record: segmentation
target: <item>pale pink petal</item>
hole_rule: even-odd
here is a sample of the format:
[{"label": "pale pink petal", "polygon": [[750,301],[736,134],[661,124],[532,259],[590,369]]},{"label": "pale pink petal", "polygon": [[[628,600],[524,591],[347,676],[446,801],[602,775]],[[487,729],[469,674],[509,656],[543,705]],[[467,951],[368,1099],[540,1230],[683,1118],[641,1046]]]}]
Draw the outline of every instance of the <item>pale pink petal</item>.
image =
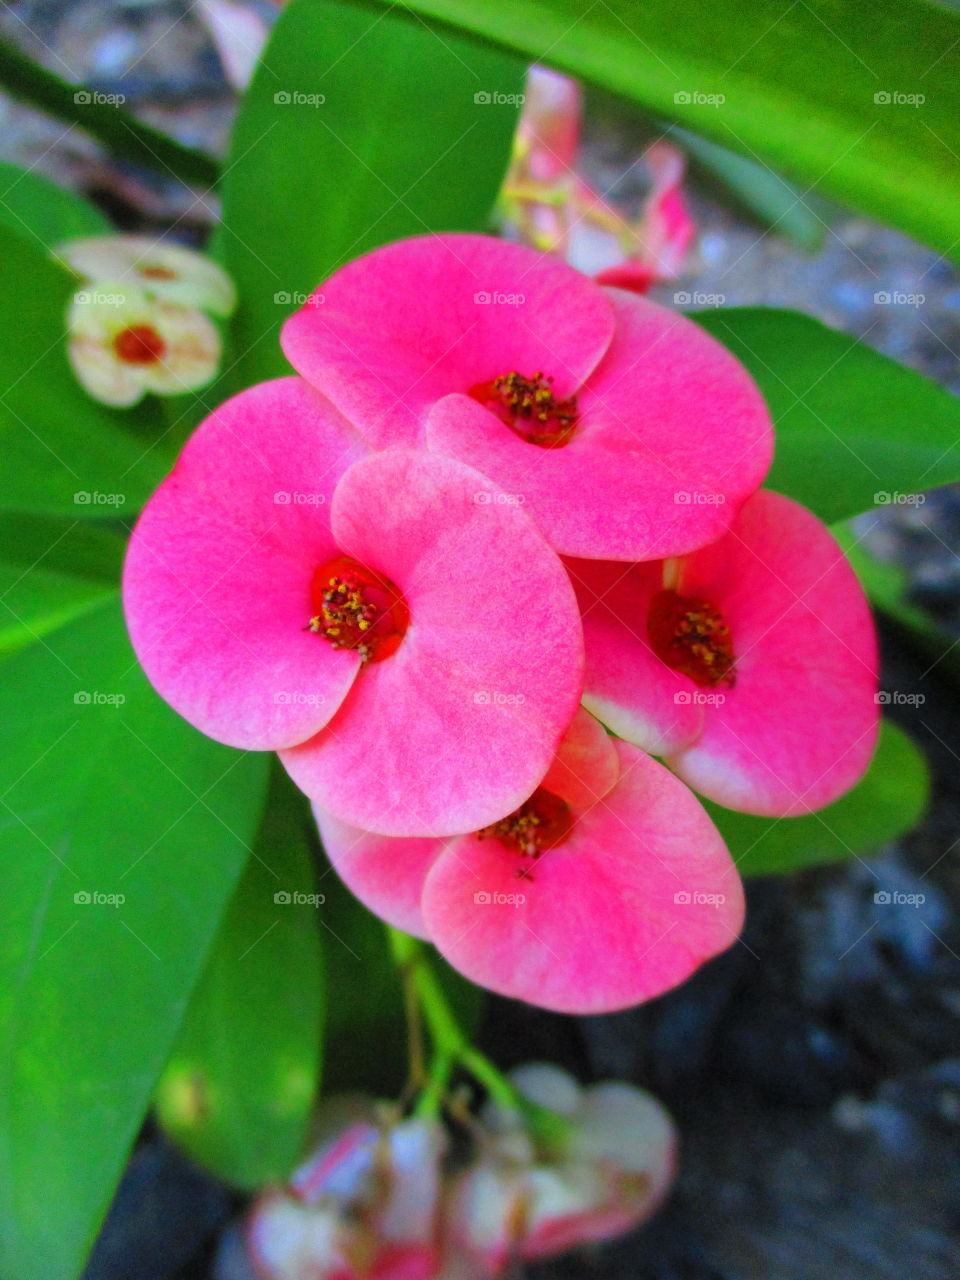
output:
[{"label": "pale pink petal", "polygon": [[615,785],[619,776],[619,762],[613,739],[606,733],[598,720],[583,709],[578,709],[541,784],[543,788],[561,797],[578,810],[587,808],[602,799]]},{"label": "pale pink petal", "polygon": [[420,908],[422,889],[427,873],[442,849],[444,840],[436,838],[405,838],[376,835],[345,824],[315,804],[313,810],[325,850],[341,880],[362,903],[387,923],[417,937],[427,938]]},{"label": "pale pink petal", "polygon": [[599,1013],[627,1007],[663,993],[686,979],[697,967],[734,941],[743,920],[742,887],[725,845],[695,797],[662,766],[627,743],[617,743],[622,778],[600,803],[579,816],[570,837],[532,863],[509,851],[494,838],[454,840],[428,873],[422,904],[426,925],[436,946],[447,960],[473,981],[499,993],[565,1013]]},{"label": "pale pink petal", "polygon": [[583,704],[616,734],[656,755],[674,753],[697,739],[702,727],[704,711],[695,682],[662,664],[647,644],[646,622],[652,597],[663,586],[663,561],[629,565],[618,562],[568,559],[566,563],[580,603],[587,657]]},{"label": "pale pink petal", "polygon": [[410,625],[398,650],[386,660],[367,666],[333,723],[313,740],[281,755],[297,785],[325,809],[354,826],[391,835],[449,835],[480,829],[516,808],[540,783],[578,706],[582,685],[582,637],[575,597],[564,569],[520,508],[497,501],[476,502],[477,491],[491,492],[489,482],[457,461],[422,452],[393,449],[361,460],[340,482],[333,502],[333,530],[341,550],[394,582],[410,609]]},{"label": "pale pink petal", "polygon": [[311,616],[310,582],[315,568],[339,554],[329,528],[330,498],[339,475],[364,449],[345,421],[302,380],[288,378],[252,387],[219,407],[191,437],[175,468],[148,503],[131,538],[124,573],[124,601],[128,627],[136,654],[155,689],[183,716],[208,736],[241,748],[273,749],[308,739],[333,716],[353,682],[360,660],[354,652],[333,649],[323,638],[304,630]]},{"label": "pale pink petal", "polygon": [[405,240],[379,249],[339,270],[284,326],[281,345],[293,366],[332,399],[376,447],[419,441],[427,409],[439,398],[453,392],[469,393],[473,387],[514,371],[530,377],[539,371],[554,378],[557,395],[566,397],[580,385],[607,349],[613,329],[612,311],[602,290],[570,267],[532,249],[483,236],[450,234]]},{"label": "pale pink petal", "polygon": [[578,423],[570,441],[560,448],[541,448],[526,442],[470,397],[455,394],[437,402],[426,423],[429,447],[458,457],[486,475],[529,510],[554,548],[567,555],[594,559],[639,560],[682,554],[724,533],[741,502],[760,482],[771,460],[772,428],[762,397],[741,365],[719,344],[690,321],[647,300],[607,290],[618,317],[616,334],[606,356],[577,394]]},{"label": "pale pink petal", "polygon": [[705,707],[703,731],[697,742],[673,756],[670,763],[689,784],[724,806],[776,817],[808,812],[828,804],[849,789],[863,774],[872,755],[878,730],[876,638],[869,608],[855,574],[832,535],[811,512],[781,495],[762,491],[746,504],[727,538],[683,561],[679,591],[717,602],[731,629],[736,660],[736,682],[719,705]]}]

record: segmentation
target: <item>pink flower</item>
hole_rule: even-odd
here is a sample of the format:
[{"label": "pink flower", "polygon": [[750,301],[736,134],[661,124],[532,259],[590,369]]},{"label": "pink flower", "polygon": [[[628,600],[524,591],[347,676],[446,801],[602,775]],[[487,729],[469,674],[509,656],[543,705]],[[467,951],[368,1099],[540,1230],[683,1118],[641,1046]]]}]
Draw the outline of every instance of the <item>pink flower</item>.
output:
[{"label": "pink flower", "polygon": [[[261,1280],[432,1280],[441,1265],[439,1222],[440,1163],[445,1145],[444,1129],[435,1122],[413,1119],[391,1126],[363,1119],[336,1133],[294,1174],[288,1187],[265,1192],[252,1209],[247,1231],[248,1249]],[[335,1099],[332,1114],[339,1110]]]},{"label": "pink flower", "polygon": [[586,705],[619,735],[666,759],[673,770],[691,786],[722,805],[752,813],[778,817],[808,812],[829,803],[851,787],[864,772],[874,748],[878,724],[876,639],[869,609],[855,575],[831,534],[808,510],[773,492],[759,492],[746,502],[725,538],[676,562],[633,564],[568,562],[581,604],[587,647]]},{"label": "pink flower", "polygon": [[457,1177],[448,1195],[445,1214],[448,1236],[455,1250],[478,1267],[480,1275],[501,1276],[513,1260],[531,1261],[560,1254],[576,1246],[619,1236],[651,1217],[662,1202],[676,1174],[676,1134],[668,1113],[651,1095],[625,1084],[613,1082],[582,1088],[565,1072],[550,1064],[530,1064],[513,1073],[514,1082],[527,1099],[561,1114],[569,1123],[569,1139],[557,1150],[539,1151],[518,1118],[488,1107],[485,1119],[492,1132],[478,1160]]},{"label": "pink flower", "polygon": [[[284,326],[281,344],[295,368],[335,403],[375,448],[420,444],[466,462],[527,508],[555,549],[577,556],[632,560],[686,553],[725,533],[740,503],[760,484],[771,459],[772,431],[764,401],[746,372],[728,352],[689,320],[642,298],[602,288],[553,258],[481,235],[443,235],[403,241],[377,250],[342,269]],[[724,499],[711,504],[682,504],[676,494],[692,489],[715,491]]]},{"label": "pink flower", "polygon": [[696,229],[682,191],[685,162],[683,153],[663,140],[651,144],[642,155],[651,178],[651,191],[637,220],[626,219],[578,174],[576,164],[583,102],[577,81],[536,65],[528,72],[526,100],[518,126],[511,163],[498,203],[505,230],[537,248],[556,253],[603,284],[644,293],[654,284],[676,278]]},{"label": "pink flower", "polygon": [[124,603],[134,649],[154,687],[179,713],[212,738],[240,748],[277,751],[293,778],[309,795],[348,822],[395,835],[443,835],[484,826],[519,804],[539,783],[578,704],[582,680],[582,633],[570,580],[527,516],[481,476],[455,460],[402,448],[371,455],[343,418],[305,383],[291,377],[251,388],[219,407],[192,436],[173,472],[146,506],[131,539],[124,575]]},{"label": "pink flower", "polygon": [[318,806],[315,810],[324,845],[339,875],[362,902],[394,926],[432,941],[449,962],[480,986],[542,1007],[571,1013],[598,1013],[634,1005],[670,989],[735,940],[743,919],[742,887],[723,840],[692,793],[656,761],[630,744],[609,738],[595,719],[580,711],[541,785],[517,808],[483,830],[444,841],[386,839],[343,823]]}]

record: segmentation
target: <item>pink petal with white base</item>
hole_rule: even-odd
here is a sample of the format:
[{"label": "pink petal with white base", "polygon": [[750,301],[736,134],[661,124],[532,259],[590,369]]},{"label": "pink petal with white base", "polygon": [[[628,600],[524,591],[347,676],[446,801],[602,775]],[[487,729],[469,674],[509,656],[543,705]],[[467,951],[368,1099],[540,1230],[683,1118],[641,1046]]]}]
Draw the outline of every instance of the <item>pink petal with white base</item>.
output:
[{"label": "pink petal with white base", "polygon": [[475,982],[497,992],[565,1013],[600,1013],[627,1007],[658,995],[684,981],[699,965],[734,942],[743,918],[742,887],[724,843],[695,797],[669,771],[627,743],[616,743],[622,772],[618,783],[595,807],[577,813],[568,836],[535,859],[524,857],[494,836],[466,837],[451,843],[427,875],[422,906],[430,937],[448,961]]},{"label": "pink petal with white base", "polygon": [[310,583],[315,566],[338,554],[329,526],[330,499],[339,474],[365,450],[346,422],[301,379],[287,378],[253,387],[220,406],[192,436],[174,470],[148,503],[131,538],[125,566],[123,589],[127,623],[135,652],[153,686],[185,719],[216,740],[247,749],[275,749],[308,739],[332,717],[349,690],[360,664],[356,653],[332,648],[304,630],[311,614]]},{"label": "pink petal with white base", "polygon": [[281,755],[295,782],[316,802],[348,824],[392,836],[448,835],[479,829],[521,803],[541,781],[578,706],[582,685],[582,637],[575,597],[564,569],[521,508],[498,501],[476,502],[478,491],[499,499],[486,479],[454,460],[416,451],[392,450],[360,460],[343,478],[333,498],[332,532],[343,551],[391,580],[402,593],[411,617],[401,644],[388,660],[367,666],[336,719],[315,739]]},{"label": "pink petal with white base", "polygon": [[613,330],[612,311],[602,290],[573,269],[544,254],[485,236],[453,234],[410,239],[383,247],[346,266],[323,284],[320,293],[285,323],[280,339],[290,363],[344,411],[375,447],[418,443],[427,411],[435,401],[452,392],[469,393],[473,387],[517,369],[527,377],[544,370],[554,377],[557,395],[567,396],[580,385],[607,349]]}]

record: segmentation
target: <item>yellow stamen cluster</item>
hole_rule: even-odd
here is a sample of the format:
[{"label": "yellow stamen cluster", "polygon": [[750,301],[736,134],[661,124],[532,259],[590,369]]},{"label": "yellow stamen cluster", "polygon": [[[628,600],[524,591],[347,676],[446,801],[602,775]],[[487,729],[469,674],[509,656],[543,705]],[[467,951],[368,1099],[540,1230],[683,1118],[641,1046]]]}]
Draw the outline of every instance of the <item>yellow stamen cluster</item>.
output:
[{"label": "yellow stamen cluster", "polygon": [[320,613],[310,619],[307,630],[324,635],[335,648],[347,647],[355,650],[364,662],[370,655],[369,646],[357,642],[358,638],[372,627],[380,615],[378,608],[366,599],[362,586],[335,575],[322,595]]},{"label": "yellow stamen cluster", "polygon": [[531,424],[523,433],[527,441],[555,447],[566,442],[574,430],[577,418],[576,396],[560,400],[555,398],[552,388],[553,379],[538,371],[530,379],[515,371],[495,378],[492,385],[495,394],[507,412],[515,419],[517,429],[523,422]]}]

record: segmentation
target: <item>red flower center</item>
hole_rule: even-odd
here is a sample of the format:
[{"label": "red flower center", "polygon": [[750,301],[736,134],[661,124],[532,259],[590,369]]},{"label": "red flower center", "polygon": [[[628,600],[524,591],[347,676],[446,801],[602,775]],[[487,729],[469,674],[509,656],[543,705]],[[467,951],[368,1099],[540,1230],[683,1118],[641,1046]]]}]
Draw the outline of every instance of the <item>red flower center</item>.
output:
[{"label": "red flower center", "polygon": [[398,588],[386,578],[349,557],[341,557],[321,565],[315,570],[311,583],[311,603],[314,613],[306,629],[324,636],[334,647],[355,650],[364,662],[378,662],[390,656],[398,649],[409,624],[409,610]]},{"label": "red flower center", "polygon": [[730,629],[719,609],[709,601],[701,598],[685,598],[670,588],[657,593],[651,602],[647,623],[648,640],[657,657],[668,666],[686,675],[701,686],[734,685],[735,680],[733,644]]},{"label": "red flower center", "polygon": [[165,341],[155,329],[148,325],[136,325],[125,328],[113,338],[113,349],[118,359],[126,363],[137,365],[149,365],[161,361],[166,353],[167,347]]},{"label": "red flower center", "polygon": [[468,393],[476,400],[494,413],[524,441],[546,448],[558,448],[567,444],[575,431],[577,420],[577,405],[575,395],[559,401],[551,389],[552,379],[539,372],[528,378],[516,372],[512,372],[485,383],[476,384]]},{"label": "red flower center", "polygon": [[[476,833],[478,839],[490,837],[497,839],[509,851],[535,861],[545,852],[564,843],[572,832],[575,820],[569,805],[561,798],[542,788],[538,788],[528,800],[511,814]],[[521,877],[530,878],[530,870],[522,867],[518,873]]]},{"label": "red flower center", "polygon": [[139,273],[143,278],[162,280],[170,280],[176,278],[175,272],[166,267],[158,266],[139,267]]}]

